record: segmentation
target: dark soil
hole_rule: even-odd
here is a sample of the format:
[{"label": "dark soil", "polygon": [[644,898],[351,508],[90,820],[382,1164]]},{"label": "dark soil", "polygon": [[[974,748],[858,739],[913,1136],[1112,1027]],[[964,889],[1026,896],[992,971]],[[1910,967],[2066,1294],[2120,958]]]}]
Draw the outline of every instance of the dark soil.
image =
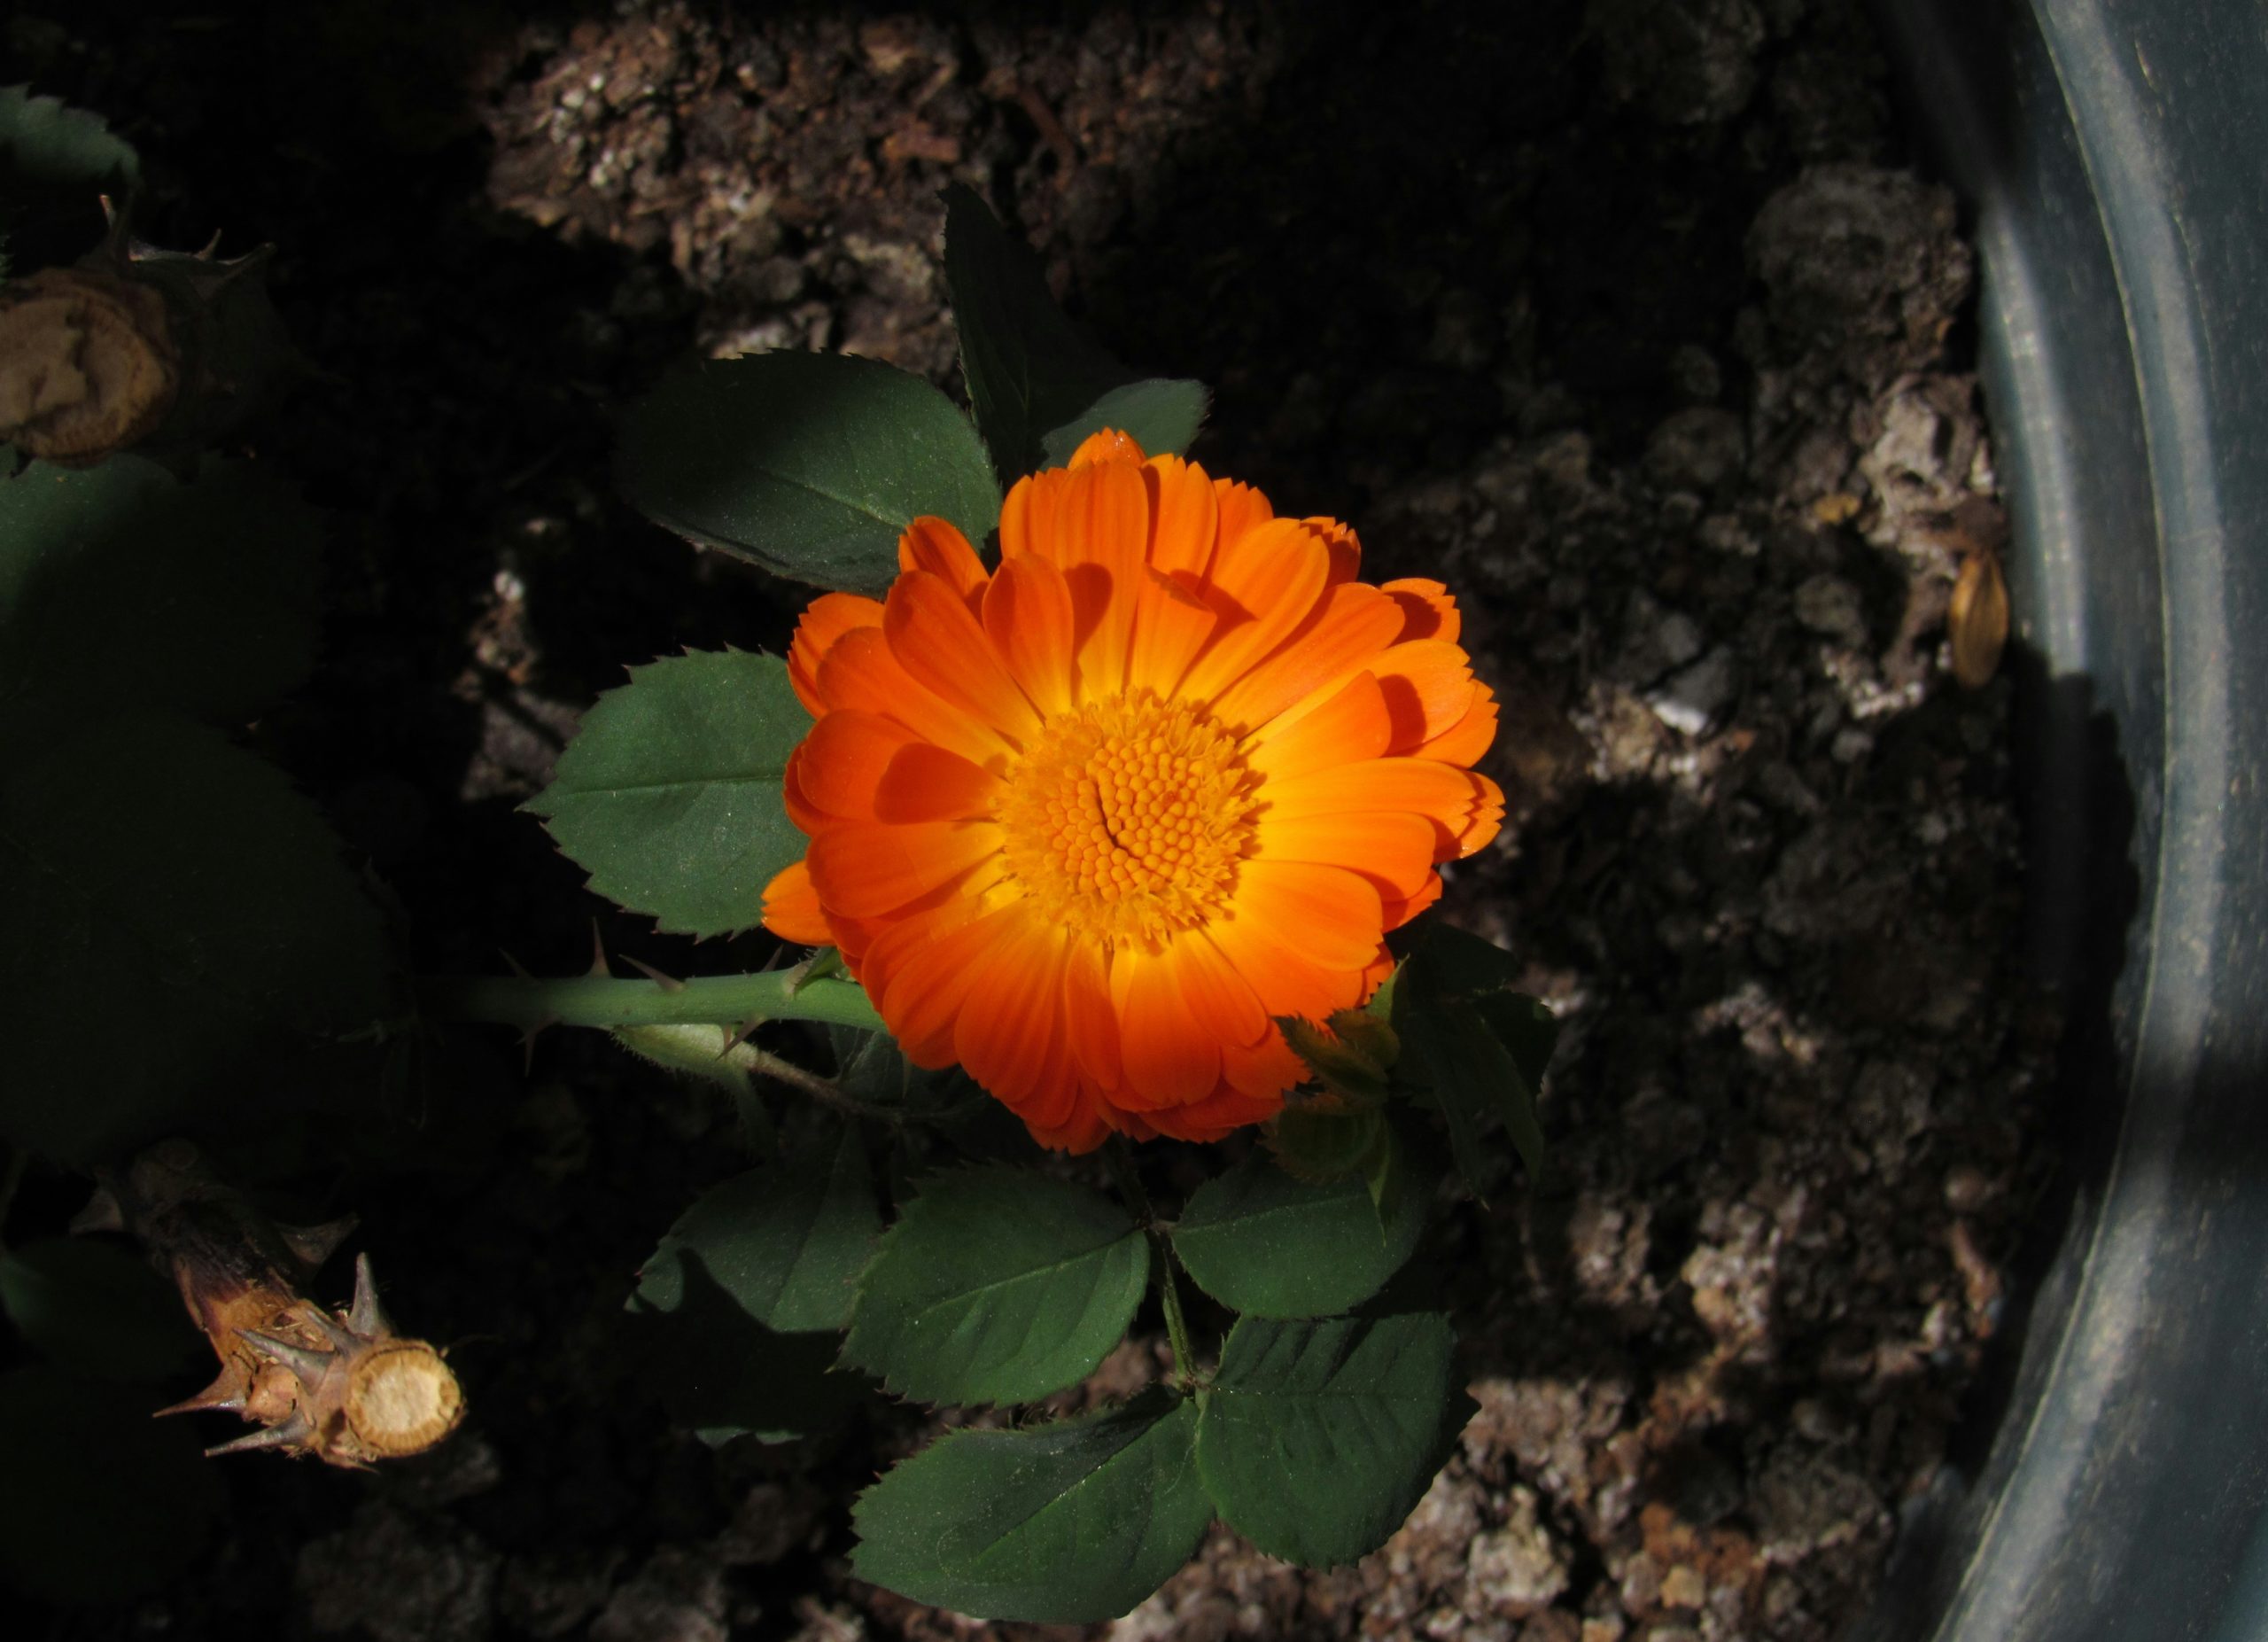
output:
[{"label": "dark soil", "polygon": [[[610,943],[675,970],[762,962],[761,937],[695,951],[606,912],[516,804],[539,788],[579,712],[628,664],[684,646],[781,646],[800,595],[658,533],[614,501],[605,476],[610,414],[685,348],[847,347],[953,382],[936,256],[943,183],[971,182],[1038,245],[1066,300],[1124,358],[1217,387],[1202,462],[1361,530],[1373,573],[1439,575],[1466,601],[1468,643],[1508,709],[1491,767],[1514,801],[1504,837],[1451,884],[1450,913],[1516,951],[1568,1025],[1544,1105],[1550,1167],[1453,1211],[1435,1262],[1466,1325],[1480,1417],[1402,1535],[1358,1568],[1303,1575],[1216,1530],[1198,1562],[1112,1632],[1131,1637],[1828,1638],[1868,1602],[1905,1505],[1930,1487],[2008,1303],[2003,1272],[2039,1176],[2037,1102],[2055,1023],[2018,982],[2007,686],[1955,687],[1943,630],[1955,572],[2000,532],[1989,444],[1962,350],[1972,266],[1949,197],[1905,170],[1881,64],[1855,0],[1570,0],[1492,8],[1308,4],[701,9],[662,0],[534,17],[505,6],[27,4],[0,35],[10,76],[106,113],[139,144],[154,181],[144,233],[173,243],[277,244],[276,299],[320,376],[254,441],[338,514],[329,650],[317,681],[261,735],[400,899],[422,969],[580,967],[594,914]],[[829,1638],[969,1632],[847,1577],[847,1499],[909,1432],[897,1414],[825,1444],[712,1451],[670,1428],[619,1347],[630,1275],[696,1189],[741,1166],[728,1114],[591,1039],[544,1039],[528,1072],[476,1033],[347,1141],[319,1188],[354,1211],[404,1325],[454,1342],[475,1417],[442,1454],[368,1477],[255,1458],[229,1462],[229,1518],[193,1575],[140,1605],[52,1616],[47,1635]]]}]

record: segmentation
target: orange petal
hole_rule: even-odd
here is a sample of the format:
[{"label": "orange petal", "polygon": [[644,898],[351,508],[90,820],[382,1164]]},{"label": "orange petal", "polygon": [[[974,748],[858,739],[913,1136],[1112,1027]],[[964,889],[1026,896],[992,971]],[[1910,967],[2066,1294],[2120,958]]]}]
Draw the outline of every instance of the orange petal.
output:
[{"label": "orange petal", "polygon": [[1170,969],[1200,1029],[1226,1048],[1255,1045],[1272,1030],[1272,1024],[1253,988],[1200,928],[1182,932],[1167,950]]},{"label": "orange petal", "polygon": [[1252,530],[1275,518],[1268,498],[1257,489],[1237,481],[1220,479],[1215,481],[1217,509],[1216,555],[1241,539]]},{"label": "orange petal", "polygon": [[1104,1086],[1115,1086],[1121,1079],[1120,1041],[1116,1013],[1112,1002],[1109,979],[1100,948],[1087,942],[1074,942],[1067,955],[1064,985],[1064,1008],[1070,1047],[1078,1064],[1087,1077]]},{"label": "orange petal", "polygon": [[[1382,904],[1383,928],[1389,931],[1400,928],[1440,900],[1443,886],[1440,875],[1431,875],[1417,893],[1406,899],[1385,900]],[[1376,980],[1383,981],[1382,974]]]},{"label": "orange petal", "polygon": [[957,1053],[955,1026],[977,975],[1025,914],[1013,905],[959,924],[930,939],[914,942],[915,948],[893,965],[888,983],[874,992],[874,1003],[910,1060],[931,1070],[952,1063]]},{"label": "orange petal", "polygon": [[1478,761],[1493,743],[1498,726],[1498,706],[1494,693],[1487,686],[1476,683],[1472,701],[1464,715],[1453,726],[1414,748],[1414,755],[1467,766]]},{"label": "orange petal", "polygon": [[818,682],[821,661],[838,638],[854,627],[882,626],[882,607],[877,600],[847,593],[831,592],[819,595],[804,610],[789,648],[788,659],[790,685],[804,705],[815,718],[826,709]]},{"label": "orange petal", "polygon": [[891,651],[908,673],[944,702],[973,715],[994,731],[1021,743],[1037,735],[1040,727],[1038,715],[1011,678],[963,599],[944,580],[925,572],[902,572],[891,588],[885,604],[884,628]]},{"label": "orange petal", "polygon": [[1354,529],[1343,522],[1325,517],[1315,516],[1303,521],[1324,541],[1330,555],[1330,585],[1352,582],[1359,573],[1361,555],[1359,541]]},{"label": "orange petal", "polygon": [[1123,689],[1137,598],[1145,575],[1150,526],[1149,497],[1142,468],[1115,462],[1099,462],[1072,469],[1056,527],[1063,533],[1052,547],[1039,549],[1061,565],[1073,597],[1081,688],[1090,698]]},{"label": "orange petal", "polygon": [[1354,872],[1330,866],[1252,858],[1241,865],[1225,925],[1250,922],[1267,931],[1271,938],[1293,946],[1326,969],[1353,968],[1366,962],[1380,934],[1380,899],[1376,887]]},{"label": "orange petal", "polygon": [[[1405,898],[1417,892],[1433,871],[1437,830],[1429,818],[1405,811],[1262,816],[1255,830],[1254,850],[1247,865],[1272,861],[1308,862],[1345,868],[1371,881],[1381,898]],[[1381,925],[1368,931],[1373,943]]]},{"label": "orange petal", "polygon": [[1269,1016],[1297,1016],[1317,1020],[1359,1002],[1363,993],[1359,971],[1353,968],[1329,968],[1318,962],[1303,948],[1286,944],[1299,940],[1297,932],[1269,930],[1250,918],[1215,920],[1207,932],[1225,958],[1248,983]]},{"label": "orange petal", "polygon": [[977,763],[1015,755],[1016,744],[979,720],[947,702],[913,678],[898,661],[882,628],[876,626],[847,632],[828,651],[819,673],[819,693],[835,710],[859,710],[882,714],[904,724],[920,738],[948,748]]},{"label": "orange petal", "polygon": [[1223,1080],[1244,1094],[1276,1099],[1308,1076],[1304,1064],[1272,1026],[1258,1044],[1243,1048],[1223,1048]]},{"label": "orange petal", "polygon": [[981,598],[989,576],[975,551],[957,526],[940,518],[924,516],[913,519],[898,542],[898,557],[901,572],[919,570],[939,576],[957,590],[974,612]]},{"label": "orange petal", "polygon": [[1236,729],[1263,723],[1324,685],[1343,679],[1394,644],[1404,623],[1404,612],[1396,602],[1376,588],[1349,581],[1329,588],[1309,622],[1223,693],[1214,704],[1215,715]]},{"label": "orange petal", "polygon": [[1273,1117],[1284,1105],[1280,1094],[1252,1095],[1226,1086],[1201,1101],[1149,1113],[1150,1120],[1161,1133],[1192,1143],[1208,1144],[1220,1140],[1237,1129]]},{"label": "orange petal", "polygon": [[1120,1025],[1122,1081],[1113,1095],[1116,1103],[1146,1112],[1200,1099],[1216,1086],[1221,1075],[1218,1040],[1200,1030],[1166,955],[1123,946],[1112,957],[1111,983]]},{"label": "orange petal", "polygon": [[1325,543],[1302,522],[1278,519],[1254,529],[1232,546],[1221,547],[1206,585],[1206,596],[1221,616],[1221,626],[1212,642],[1192,666],[1183,692],[1207,702],[1227,688],[1307,620],[1323,592],[1330,564]]},{"label": "orange petal", "polygon": [[819,719],[793,756],[800,799],[829,816],[861,820],[875,819],[875,791],[895,755],[917,740],[911,731],[891,720],[856,709],[828,712]]},{"label": "orange petal", "polygon": [[1215,611],[1191,586],[1185,573],[1172,578],[1153,569],[1146,572],[1138,596],[1127,681],[1130,687],[1147,687],[1162,697],[1174,696],[1191,663],[1215,632],[1219,619]]},{"label": "orange petal", "polygon": [[1004,560],[985,593],[982,616],[985,632],[1013,680],[1044,716],[1068,711],[1075,704],[1075,626],[1071,595],[1060,572],[1052,561],[1035,555]]},{"label": "orange petal", "polygon": [[1247,765],[1271,784],[1336,766],[1383,756],[1392,737],[1393,721],[1377,679],[1365,671],[1327,694],[1319,691],[1299,707],[1268,722],[1245,739]]},{"label": "orange petal", "polygon": [[1063,1027],[1061,990],[1066,940],[1063,931],[1040,920],[1020,904],[1014,920],[979,965],[955,1024],[954,1042],[960,1062],[983,1088],[1014,1108],[1030,1102],[1054,1054]]},{"label": "orange petal", "polygon": [[832,938],[821,906],[804,862],[800,860],[776,874],[764,891],[762,920],[765,927],[782,939],[809,946],[826,946]]},{"label": "orange petal", "polygon": [[802,785],[802,767],[805,747],[800,743],[790,752],[783,771],[782,786],[783,805],[792,823],[808,836],[814,835],[835,820],[804,797]]},{"label": "orange petal", "polygon": [[812,840],[806,858],[821,900],[832,911],[851,917],[877,916],[907,905],[985,860],[1002,847],[1001,829],[989,822],[936,821],[903,826],[850,821],[828,827]]},{"label": "orange petal", "polygon": [[1405,611],[1405,627],[1397,638],[1404,641],[1432,637],[1456,642],[1461,634],[1461,616],[1444,583],[1425,579],[1403,579],[1383,583],[1381,590],[1396,600]]},{"label": "orange petal", "polygon": [[875,819],[892,823],[977,819],[990,814],[998,800],[1001,786],[995,775],[959,755],[928,743],[914,741],[904,745],[891,757],[874,790],[872,801]]},{"label": "orange petal", "polygon": [[1120,430],[1105,429],[1087,436],[1074,451],[1067,466],[1075,468],[1097,463],[1119,462],[1142,463],[1146,459],[1143,448],[1131,436]]},{"label": "orange petal", "polygon": [[1076,1085],[1070,1113],[1061,1124],[1043,1128],[1026,1120],[1035,1140],[1044,1147],[1079,1155],[1093,1151],[1107,1139],[1114,1126],[1107,1119],[1107,1109],[1099,1091],[1084,1078]]},{"label": "orange petal", "polygon": [[1166,575],[1184,572],[1201,577],[1212,560],[1219,524],[1219,504],[1215,486],[1202,468],[1175,456],[1163,455],[1149,462],[1143,475],[1149,493],[1152,531],[1147,556],[1150,567]]},{"label": "orange petal", "polygon": [[1429,741],[1458,725],[1473,705],[1477,688],[1464,650],[1454,644],[1437,640],[1420,640],[1395,645],[1365,665],[1379,679],[1395,727],[1390,751],[1399,754],[1415,754]]},{"label": "orange petal", "polygon": [[[1340,765],[1286,781],[1270,781],[1260,790],[1263,817],[1322,816],[1365,812],[1405,812],[1425,816],[1438,826],[1436,860],[1469,854],[1487,839],[1468,840],[1484,824],[1491,836],[1502,812],[1502,793],[1485,776],[1429,759],[1393,758]],[[1482,812],[1492,804],[1495,813],[1483,820]]]}]

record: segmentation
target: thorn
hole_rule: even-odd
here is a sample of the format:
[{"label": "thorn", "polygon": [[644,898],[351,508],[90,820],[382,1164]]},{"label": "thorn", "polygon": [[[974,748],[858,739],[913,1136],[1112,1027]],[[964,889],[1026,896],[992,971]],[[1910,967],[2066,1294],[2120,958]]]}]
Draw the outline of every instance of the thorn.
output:
[{"label": "thorn", "polygon": [[516,977],[523,980],[532,982],[535,978],[509,952],[500,950],[500,954]]},{"label": "thorn", "polygon": [[89,1201],[74,1217],[66,1228],[72,1235],[81,1235],[106,1232],[120,1232],[126,1229],[122,1207],[116,1195],[106,1186],[98,1186]]},{"label": "thorn", "polygon": [[593,961],[587,974],[592,978],[611,978],[612,973],[604,953],[598,921],[594,917],[592,921],[593,951]]},{"label": "thorn", "polygon": [[355,1264],[355,1288],[347,1318],[347,1326],[364,1339],[376,1339],[392,1335],[395,1332],[392,1324],[379,1303],[370,1261],[367,1254],[358,1255]]},{"label": "thorn", "polygon": [[206,245],[194,254],[197,259],[202,261],[212,261],[216,257],[222,237],[222,231],[217,228],[214,233]]},{"label": "thorn", "polygon": [[321,1351],[253,1330],[240,1330],[240,1337],[258,1353],[285,1366],[304,1381],[312,1384],[320,1380],[335,1360],[332,1352]]},{"label": "thorn", "polygon": [[276,1229],[289,1250],[312,1272],[322,1266],[360,1224],[356,1217],[349,1215],[332,1221],[307,1226],[278,1226]]},{"label": "thorn", "polygon": [[625,961],[650,978],[666,992],[677,992],[684,990],[686,983],[666,974],[634,957],[625,954]]},{"label": "thorn", "polygon": [[771,973],[781,967],[787,961],[787,947],[783,945],[774,947],[757,973]]},{"label": "thorn", "polygon": [[224,1367],[213,1383],[191,1397],[174,1405],[154,1411],[151,1418],[161,1418],[187,1412],[223,1412],[242,1414],[246,1407],[246,1376],[239,1361],[232,1359],[229,1366]]},{"label": "thorn", "polygon": [[520,1040],[524,1052],[524,1075],[532,1073],[534,1044],[541,1032],[559,1023],[559,1017],[548,1013],[541,1019],[523,1031]]},{"label": "thorn", "polygon": [[733,1031],[719,1052],[718,1058],[722,1059],[734,1047],[751,1038],[753,1034],[769,1017],[760,1012],[752,1015]]},{"label": "thorn", "polygon": [[314,1433],[304,1415],[295,1412],[292,1417],[281,1424],[254,1432],[205,1450],[205,1458],[215,1458],[229,1454],[302,1445]]},{"label": "thorn", "polygon": [[321,1334],[335,1353],[343,1356],[356,1352],[366,1343],[351,1332],[349,1327],[330,1311],[316,1303],[307,1302],[299,1309],[307,1324]]}]

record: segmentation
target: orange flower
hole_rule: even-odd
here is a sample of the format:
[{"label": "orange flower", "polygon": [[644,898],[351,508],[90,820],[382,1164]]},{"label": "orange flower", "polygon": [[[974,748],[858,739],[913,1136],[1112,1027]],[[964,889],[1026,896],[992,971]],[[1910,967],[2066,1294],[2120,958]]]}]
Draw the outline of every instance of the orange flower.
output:
[{"label": "orange flower", "polygon": [[1273,1018],[1319,1017],[1364,1000],[1391,968],[1380,939],[1439,897],[1438,862],[1472,854],[1498,830],[1503,795],[1471,767],[1494,738],[1496,704],[1469,669],[1454,601],[1433,580],[1358,583],[1355,533],[1336,521],[1277,519],[1262,494],[1170,455],[1150,459],[1123,433],[1100,433],[1083,443],[1068,466],[1021,479],[1004,500],[998,568],[988,574],[962,533],[940,518],[916,519],[900,542],[901,572],[882,600],[827,593],[806,611],[789,651],[790,681],[817,721],[786,769],[787,805],[810,847],[766,889],[765,923],[787,939],[837,946],[911,1059],[928,1068],[959,1062],[1047,1145],[1084,1152],[1113,1132],[1208,1140],[1274,1114],[1302,1071]]}]

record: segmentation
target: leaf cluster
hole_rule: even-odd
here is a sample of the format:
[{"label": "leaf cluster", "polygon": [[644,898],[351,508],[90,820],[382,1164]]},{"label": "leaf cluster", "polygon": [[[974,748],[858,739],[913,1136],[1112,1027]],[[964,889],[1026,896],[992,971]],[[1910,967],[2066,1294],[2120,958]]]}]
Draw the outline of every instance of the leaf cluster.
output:
[{"label": "leaf cluster", "polygon": [[316,632],[320,520],[286,487],[252,465],[208,462],[186,481],[144,460],[120,457],[80,472],[35,464],[0,486],[0,896],[12,909],[12,938],[0,955],[0,987],[11,1042],[11,1075],[0,1084],[0,1138],[64,1163],[90,1163],[229,1110],[253,1119],[292,1055],[361,1028],[388,1012],[391,977],[380,919],[313,806],[232,735],[298,681],[312,658]]}]

